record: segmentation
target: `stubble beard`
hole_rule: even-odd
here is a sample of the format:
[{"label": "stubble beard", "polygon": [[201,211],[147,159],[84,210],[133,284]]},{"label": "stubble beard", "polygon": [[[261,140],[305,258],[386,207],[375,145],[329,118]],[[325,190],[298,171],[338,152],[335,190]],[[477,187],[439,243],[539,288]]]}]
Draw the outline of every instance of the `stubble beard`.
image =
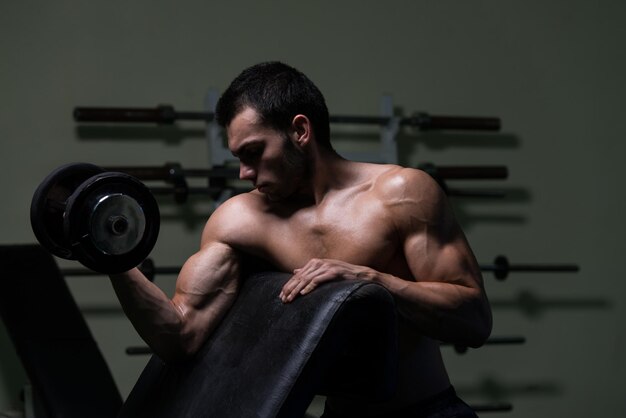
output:
[{"label": "stubble beard", "polygon": [[283,165],[284,185],[280,188],[282,189],[275,191],[279,193],[268,194],[268,199],[272,201],[288,200],[302,191],[306,186],[311,177],[311,165],[305,153],[295,146],[288,137],[285,137],[283,144]]}]

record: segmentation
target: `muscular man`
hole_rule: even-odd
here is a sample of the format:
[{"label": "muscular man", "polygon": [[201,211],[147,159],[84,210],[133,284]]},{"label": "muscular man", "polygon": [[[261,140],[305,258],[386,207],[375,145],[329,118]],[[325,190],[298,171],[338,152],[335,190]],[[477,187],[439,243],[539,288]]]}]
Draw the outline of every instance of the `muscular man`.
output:
[{"label": "muscular man", "polygon": [[234,301],[243,269],[250,258],[265,260],[277,270],[294,273],[277,297],[288,303],[311,292],[328,281],[362,279],[382,284],[395,298],[400,315],[400,372],[397,394],[388,402],[374,405],[356,404],[342,399],[328,399],[325,417],[360,416],[419,416],[438,409],[443,416],[476,416],[454,395],[439,350],[439,340],[475,347],[483,343],[491,332],[491,313],[476,260],[439,187],[427,174],[415,169],[348,161],[339,156],[331,147],[328,111],[322,94],[306,76],[285,64],[273,62],[260,64],[243,71],[226,90],[217,105],[217,120],[226,129],[229,149],[240,161],[240,179],[251,181],[256,190],[230,198],[210,216],[203,233],[199,251],[185,263],[178,278],[175,295],[171,300],[136,269],[110,278],[127,314],[142,337],[160,357],[166,360],[191,355],[199,349]]}]

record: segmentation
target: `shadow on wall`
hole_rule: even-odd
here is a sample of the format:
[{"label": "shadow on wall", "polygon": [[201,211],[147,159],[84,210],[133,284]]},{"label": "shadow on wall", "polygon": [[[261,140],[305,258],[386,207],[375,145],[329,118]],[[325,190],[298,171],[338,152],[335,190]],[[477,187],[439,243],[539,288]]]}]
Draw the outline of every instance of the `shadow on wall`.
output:
[{"label": "shadow on wall", "polygon": [[[522,213],[511,213],[510,208],[506,205],[526,205],[524,207],[532,203],[532,194],[529,190],[519,187],[513,187],[481,186],[477,191],[483,190],[497,192],[501,196],[487,199],[467,197],[459,198],[451,197],[451,204],[453,208],[457,219],[464,229],[468,229],[477,224],[485,223],[500,224],[523,225],[528,224],[528,219],[526,215]],[[471,207],[476,204],[480,204],[482,213],[473,212]],[[448,182],[450,189],[453,189],[456,184]],[[488,209],[490,205],[497,207],[495,210],[500,212],[494,212],[494,209]],[[461,187],[461,189],[467,189],[467,187]],[[487,212],[484,211],[487,207]]]},{"label": "shadow on wall", "polygon": [[599,298],[587,298],[589,299],[575,298],[567,299],[563,298],[559,299],[553,298],[542,298],[536,294],[528,290],[522,290],[516,297],[509,299],[499,299],[491,300],[491,305],[494,310],[507,309],[512,309],[517,310],[531,319],[536,319],[542,316],[551,310],[604,310],[611,309],[612,305],[608,300]]},{"label": "shadow on wall", "polygon": [[478,398],[485,399],[489,401],[495,401],[510,400],[514,398],[527,397],[536,397],[538,396],[551,397],[557,396],[564,392],[561,385],[555,382],[549,381],[521,382],[504,382],[493,376],[485,376],[474,384],[470,386],[458,385],[454,385],[461,398]]}]

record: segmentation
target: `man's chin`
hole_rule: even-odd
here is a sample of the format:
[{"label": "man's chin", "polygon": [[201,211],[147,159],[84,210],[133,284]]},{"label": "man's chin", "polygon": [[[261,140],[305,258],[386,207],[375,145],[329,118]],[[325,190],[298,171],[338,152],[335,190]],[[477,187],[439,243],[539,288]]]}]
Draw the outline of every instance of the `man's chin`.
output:
[{"label": "man's chin", "polygon": [[262,192],[265,196],[268,201],[273,202],[279,202],[285,200],[285,197],[281,195],[269,192]]},{"label": "man's chin", "polygon": [[271,202],[279,202],[287,200],[289,196],[287,196],[283,193],[277,193],[273,191],[270,187],[262,187],[258,189],[257,190],[263,195],[264,195],[267,200]]}]

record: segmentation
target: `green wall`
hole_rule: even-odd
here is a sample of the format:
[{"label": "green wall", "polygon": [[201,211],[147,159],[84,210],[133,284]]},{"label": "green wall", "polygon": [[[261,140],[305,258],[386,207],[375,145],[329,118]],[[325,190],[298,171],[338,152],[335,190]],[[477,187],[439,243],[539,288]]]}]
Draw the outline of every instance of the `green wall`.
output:
[{"label": "green wall", "polygon": [[[48,172],[65,162],[86,161],[102,165],[159,165],[174,160],[188,167],[205,167],[209,160],[201,124],[179,123],[180,130],[163,128],[79,130],[71,117],[73,106],[151,106],[167,102],[182,110],[201,110],[207,89],[222,90],[243,67],[265,60],[282,59],[307,73],[325,93],[331,114],[377,114],[381,95],[391,94],[396,105],[407,114],[420,110],[434,114],[499,116],[504,128],[498,135],[447,135],[404,132],[400,139],[403,165],[431,162],[442,165],[506,165],[511,173],[507,181],[455,182],[449,186],[508,190],[508,198],[496,200],[455,198],[453,202],[480,263],[487,264],[499,253],[518,263],[574,263],[582,266],[579,274],[513,274],[502,283],[487,272],[485,280],[494,311],[494,336],[521,335],[528,339],[526,345],[490,346],[459,355],[449,348],[443,348],[451,375],[461,395],[470,402],[508,401],[514,404],[514,412],[488,414],[495,417],[622,416],[626,413],[622,378],[626,373],[625,283],[619,258],[624,247],[623,188],[626,127],[623,122],[626,72],[624,2],[550,1],[411,1],[275,2],[133,1],[86,2],[62,0],[5,2],[0,7],[0,187],[6,195],[0,208],[0,244],[34,243],[27,212],[34,189]],[[128,394],[147,358],[125,356],[124,347],[142,343],[122,313],[106,278],[69,278],[70,285],[124,395]],[[162,198],[163,226],[153,257],[159,265],[181,264],[197,247],[203,219],[211,212],[210,202],[195,198],[184,208]],[[3,327],[0,331],[0,411],[19,408],[19,391],[26,379]],[[337,141],[339,150],[358,150],[359,140]],[[170,293],[174,279],[163,277],[156,281]]]}]

